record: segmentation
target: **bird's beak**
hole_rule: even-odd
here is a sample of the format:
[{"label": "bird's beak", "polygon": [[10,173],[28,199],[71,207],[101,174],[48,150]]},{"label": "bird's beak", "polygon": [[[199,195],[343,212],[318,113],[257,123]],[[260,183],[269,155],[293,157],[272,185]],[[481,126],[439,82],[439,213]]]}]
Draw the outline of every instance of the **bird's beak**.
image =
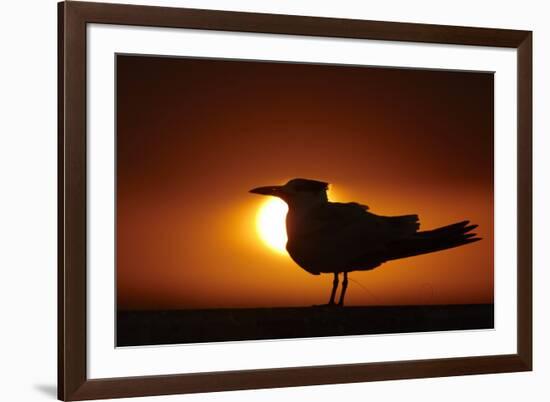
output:
[{"label": "bird's beak", "polygon": [[282,186],[263,186],[265,187],[261,187],[255,188],[249,191],[251,193],[263,195],[279,196],[280,195]]}]

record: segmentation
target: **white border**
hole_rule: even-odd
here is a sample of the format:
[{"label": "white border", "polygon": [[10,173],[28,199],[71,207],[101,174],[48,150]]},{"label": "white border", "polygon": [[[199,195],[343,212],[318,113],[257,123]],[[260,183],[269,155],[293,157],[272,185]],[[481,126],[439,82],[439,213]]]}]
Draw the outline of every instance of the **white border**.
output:
[{"label": "white border", "polygon": [[[87,117],[88,159],[88,378],[99,378],[299,366],[421,359],[516,353],[516,215],[516,165],[516,51],[512,49],[307,37],[284,35],[255,34],[176,29],[120,26],[90,24],[87,31],[88,45]],[[114,348],[115,312],[114,237],[115,205],[114,201],[115,177],[114,57],[116,53],[274,60],[304,62],[489,71],[495,72],[495,330],[361,336],[181,345],[154,347]]]}]

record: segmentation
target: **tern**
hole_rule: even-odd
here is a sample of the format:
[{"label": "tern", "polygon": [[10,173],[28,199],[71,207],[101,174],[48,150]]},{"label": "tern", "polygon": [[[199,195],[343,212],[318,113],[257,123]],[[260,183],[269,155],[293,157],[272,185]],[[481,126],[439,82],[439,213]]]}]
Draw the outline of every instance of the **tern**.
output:
[{"label": "tern", "polygon": [[[290,256],[296,264],[311,274],[332,273],[334,277],[328,305],[343,306],[348,282],[348,273],[354,271],[364,271],[371,270],[389,261],[440,251],[468,244],[481,240],[472,230],[478,227],[467,220],[430,230],[420,231],[419,215],[385,216],[372,213],[366,205],[353,202],[346,203],[330,202],[327,196],[328,182],[301,178],[295,178],[282,185],[265,186],[252,189],[251,193],[278,197],[288,204],[288,212],[286,218],[287,243],[286,248]],[[343,277],[339,301],[335,305],[335,298],[341,272]]]}]

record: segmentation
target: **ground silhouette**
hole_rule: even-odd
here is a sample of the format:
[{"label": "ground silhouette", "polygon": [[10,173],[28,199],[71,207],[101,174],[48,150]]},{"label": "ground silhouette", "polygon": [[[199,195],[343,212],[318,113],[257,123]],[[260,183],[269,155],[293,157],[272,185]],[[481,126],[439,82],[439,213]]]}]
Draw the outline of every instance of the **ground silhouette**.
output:
[{"label": "ground silhouette", "polygon": [[310,307],[241,308],[182,310],[156,311],[119,311],[117,315],[117,346],[129,346],[255,340],[357,335],[404,333],[456,330],[489,329],[494,328],[492,304],[473,304],[467,305],[384,306]]}]

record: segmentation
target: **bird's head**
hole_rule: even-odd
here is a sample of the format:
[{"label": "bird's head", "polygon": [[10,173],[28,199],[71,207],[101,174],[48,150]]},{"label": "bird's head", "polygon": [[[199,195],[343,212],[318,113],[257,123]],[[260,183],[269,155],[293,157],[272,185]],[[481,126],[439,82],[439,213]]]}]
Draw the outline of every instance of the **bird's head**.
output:
[{"label": "bird's head", "polygon": [[281,198],[284,201],[291,207],[309,206],[328,201],[327,195],[328,183],[315,180],[300,178],[295,178],[282,185],[265,186],[252,189],[250,192],[256,194],[273,196]]}]

